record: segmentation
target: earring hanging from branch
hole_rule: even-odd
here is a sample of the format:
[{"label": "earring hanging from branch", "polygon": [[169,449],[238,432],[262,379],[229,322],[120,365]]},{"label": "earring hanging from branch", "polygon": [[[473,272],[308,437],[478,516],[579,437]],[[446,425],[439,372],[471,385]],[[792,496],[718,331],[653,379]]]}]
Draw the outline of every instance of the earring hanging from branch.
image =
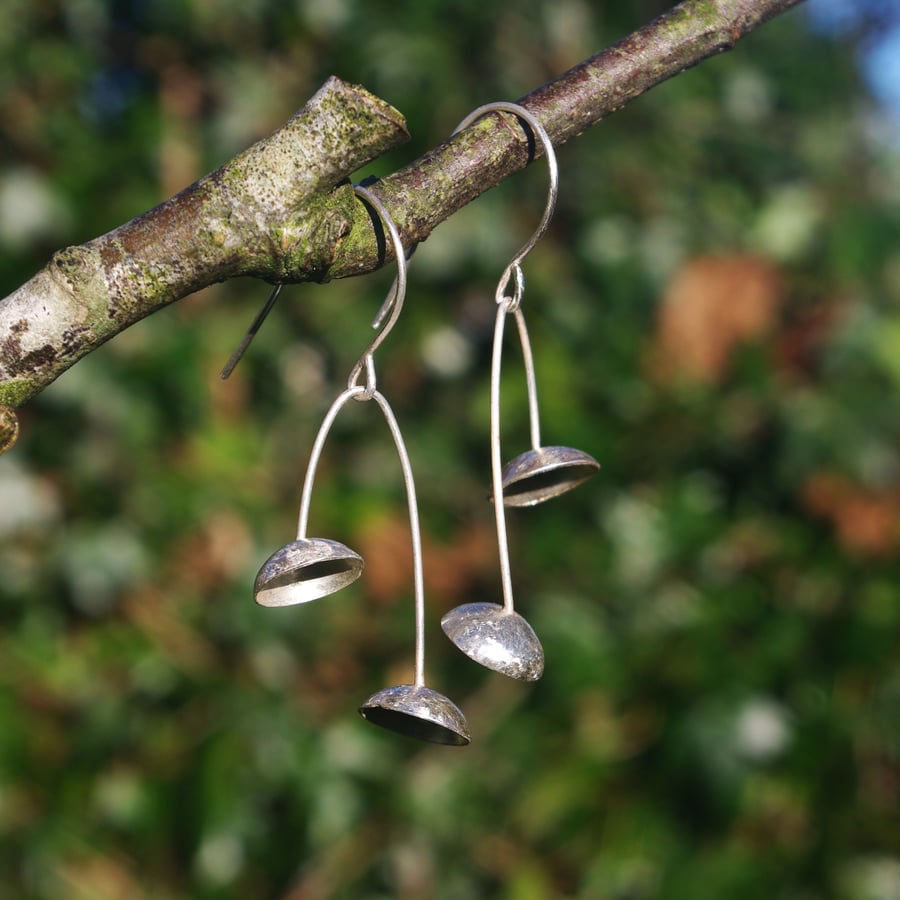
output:
[{"label": "earring hanging from branch", "polygon": [[[463,129],[490,112],[511,112],[526,123],[542,145],[548,163],[550,178],[545,208],[537,229],[516,253],[501,275],[495,294],[497,308],[494,333],[491,370],[491,453],[492,489],[499,549],[503,605],[486,602],[465,604],[449,611],[442,619],[442,629],[457,647],[480,664],[514,678],[531,681],[541,678],[545,659],[540,642],[530,625],[514,608],[507,533],[504,507],[536,504],[571,489],[592,475],[600,466],[595,459],[583,451],[561,446],[541,447],[536,381],[533,358],[521,306],[525,288],[522,262],[546,231],[554,211],[558,194],[558,166],[552,143],[538,120],[520,105],[501,101],[479,107],[462,121],[455,131]],[[529,407],[532,448],[501,468],[500,411],[500,376],[504,327],[507,314],[515,316],[524,359]]]},{"label": "earring hanging from branch", "polygon": [[397,261],[397,276],[372,326],[379,330],[352,368],[345,388],[328,410],[314,442],[303,485],[296,539],[270,556],[259,571],[254,588],[255,601],[264,606],[284,606],[302,603],[332,594],[359,578],[365,565],[361,556],[338,541],[307,536],[310,505],[316,470],[326,438],[337,415],[351,398],[362,402],[374,400],[385,418],[399,457],[409,512],[413,560],[415,624],[415,663],[413,683],[393,686],[373,694],[358,708],[361,715],[373,723],[411,737],[442,744],[461,745],[470,743],[469,727],[461,711],[448,698],[426,686],[424,668],[425,605],[421,537],[413,473],[401,431],[387,399],[378,391],[374,355],[398,320],[406,293],[407,266],[400,234],[383,202],[374,194],[360,186],[353,187],[356,194],[377,212],[391,240]]}]

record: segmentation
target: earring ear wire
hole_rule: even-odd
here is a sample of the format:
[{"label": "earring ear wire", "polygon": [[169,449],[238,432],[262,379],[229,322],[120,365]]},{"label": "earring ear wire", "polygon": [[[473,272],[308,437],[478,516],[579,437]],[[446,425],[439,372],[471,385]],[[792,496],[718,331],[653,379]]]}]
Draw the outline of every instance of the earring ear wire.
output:
[{"label": "earring ear wire", "polygon": [[225,365],[220,373],[220,379],[227,380],[243,356],[256,334],[271,311],[283,287],[283,283],[276,283],[263,306],[257,314],[241,341]]},{"label": "earring ear wire", "polygon": [[397,273],[386,298],[372,324],[373,329],[380,329],[352,369],[348,378],[348,388],[355,386],[363,369],[366,370],[366,394],[364,399],[369,399],[375,390],[374,353],[386,338],[396,323],[402,310],[406,292],[407,280],[407,258],[398,229],[385,205],[375,194],[360,185],[354,185],[353,191],[371,207],[376,211],[391,241],[396,259]]},{"label": "earring ear wire", "polygon": [[536,230],[515,254],[507,267],[501,280],[501,285],[505,288],[515,268],[519,266],[526,256],[534,247],[546,231],[554,213],[558,197],[559,185],[559,177],[558,164],[553,144],[545,128],[533,113],[516,103],[505,101],[496,101],[476,108],[463,119],[453,131],[454,135],[465,129],[479,119],[492,112],[509,112],[526,123],[542,146],[549,170],[549,183],[544,212]]}]

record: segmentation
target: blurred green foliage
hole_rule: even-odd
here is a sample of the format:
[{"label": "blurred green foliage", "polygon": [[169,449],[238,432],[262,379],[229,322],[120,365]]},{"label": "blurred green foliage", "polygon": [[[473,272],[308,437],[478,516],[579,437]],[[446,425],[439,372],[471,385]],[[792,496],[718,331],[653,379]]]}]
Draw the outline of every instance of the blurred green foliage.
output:
[{"label": "blurred green foliage", "polygon": [[[418,745],[362,722],[355,707],[374,690],[409,678],[412,661],[412,582],[402,482],[387,430],[368,405],[342,414],[327,445],[313,504],[312,529],[360,550],[368,567],[354,587],[310,607],[263,611],[250,598],[257,566],[292,536],[301,478],[316,427],[364,344],[392,274],[288,290],[229,383],[216,376],[268,288],[252,282],[220,284],[153,316],[86,358],[23,410],[21,442],[0,464],[0,898],[225,898],[737,900],[896,900],[900,895],[900,612],[897,557],[900,546],[900,165],[856,76],[852,46],[813,35],[799,10],[764,27],[734,49],[668,82],[561,150],[561,207],[526,268],[545,440],[588,449],[604,464],[598,477],[563,499],[509,514],[517,603],[545,643],[546,675],[527,686],[477,668],[440,635],[439,616],[457,603],[500,598],[487,472],[488,364],[495,278],[539,216],[547,177],[538,165],[447,221],[416,253],[405,315],[379,355],[380,383],[404,428],[417,478],[426,547],[429,682],[464,708],[474,736],[466,750]],[[512,4],[328,0],[7,0],[0,44],[0,275],[5,293],[27,279],[55,248],[89,239],[154,205],[279,125],[332,73],[364,84],[407,115],[413,141],[359,175],[386,174],[441,141],[475,105],[520,96],[644,23],[665,4],[535,0]],[[515,349],[504,363],[503,430],[507,457],[527,446],[527,407]]]}]

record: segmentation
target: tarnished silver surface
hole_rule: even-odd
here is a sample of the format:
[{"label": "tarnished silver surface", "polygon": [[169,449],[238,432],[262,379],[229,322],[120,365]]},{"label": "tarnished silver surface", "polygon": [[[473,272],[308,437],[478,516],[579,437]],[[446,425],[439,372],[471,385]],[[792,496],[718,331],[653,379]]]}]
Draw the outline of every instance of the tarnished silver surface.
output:
[{"label": "tarnished silver surface", "polygon": [[350,584],[361,575],[364,565],[362,557],[340,542],[322,538],[296,540],[275,552],[260,569],[254,585],[254,598],[258,604],[268,607],[278,607],[304,603],[327,596]]},{"label": "tarnished silver surface", "polygon": [[401,734],[421,740],[448,745],[461,746],[470,743],[470,732],[465,718],[457,706],[445,696],[425,686],[406,684],[383,689],[370,697],[359,709],[360,715],[372,723]]},{"label": "tarnished silver surface", "polygon": [[531,506],[566,492],[584,482],[599,470],[600,464],[586,452],[564,446],[550,446],[526,451],[507,463],[502,470],[502,486],[505,506]]},{"label": "tarnished silver surface", "polygon": [[456,607],[444,615],[441,626],[448,638],[469,657],[488,668],[513,678],[526,681],[536,681],[542,676],[544,665],[543,649],[533,629],[521,615],[495,603],[479,602]]}]

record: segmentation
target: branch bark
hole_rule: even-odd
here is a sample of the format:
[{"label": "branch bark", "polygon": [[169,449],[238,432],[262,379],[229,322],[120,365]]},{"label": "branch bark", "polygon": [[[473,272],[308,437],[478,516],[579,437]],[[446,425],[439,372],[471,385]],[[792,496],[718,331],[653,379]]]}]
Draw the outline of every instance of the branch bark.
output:
[{"label": "branch bark", "polygon": [[[273,282],[321,281],[374,271],[389,260],[365,209],[356,201],[346,176],[408,138],[402,115],[365,90],[332,77],[285,126],[217,170],[149,212],[88,243],[59,251],[39,273],[0,303],[0,452],[13,444],[17,430],[14,409],[44,388],[77,360],[146,315],[211,283],[248,274]],[[685,0],[631,35],[517,101],[541,120],[555,146],[575,137],[659,83],[713,55],[732,48],[740,38],[802,0]],[[513,115],[494,113],[377,184],[376,191],[390,209],[407,247],[424,240],[441,221],[533,160],[533,146]]]}]

